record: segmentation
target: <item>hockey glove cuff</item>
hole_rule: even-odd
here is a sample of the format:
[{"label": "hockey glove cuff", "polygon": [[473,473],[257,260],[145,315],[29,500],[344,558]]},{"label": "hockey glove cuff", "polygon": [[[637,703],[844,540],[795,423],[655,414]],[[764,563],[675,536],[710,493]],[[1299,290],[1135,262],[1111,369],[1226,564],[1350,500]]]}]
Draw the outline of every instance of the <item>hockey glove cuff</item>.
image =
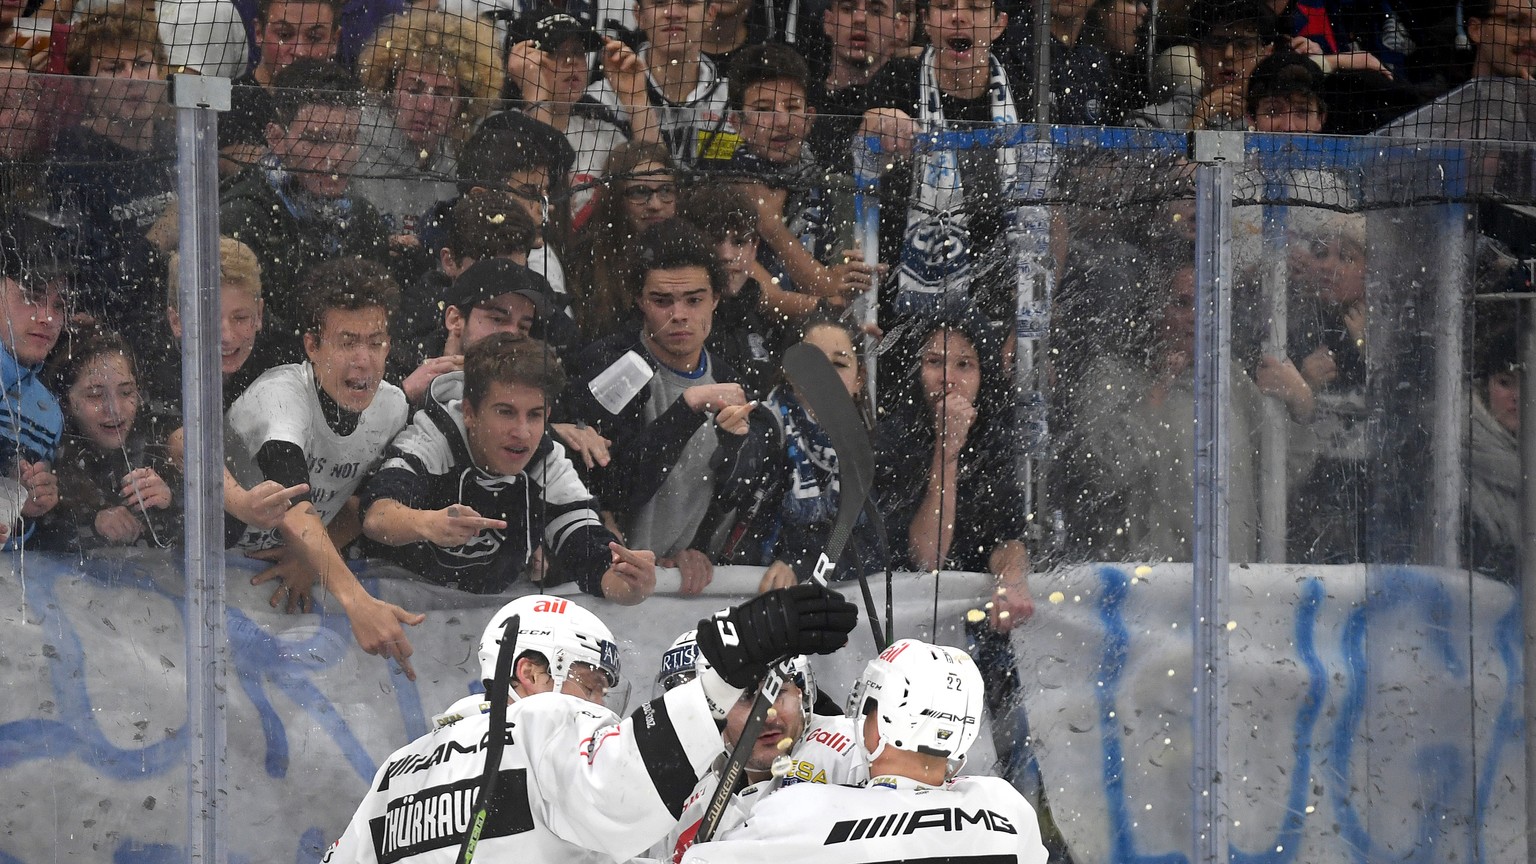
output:
[{"label": "hockey glove cuff", "polygon": [[711,668],[706,668],[698,676],[712,716],[718,722],[723,722],[731,709],[745,692],[744,688],[734,686],[728,683]]}]

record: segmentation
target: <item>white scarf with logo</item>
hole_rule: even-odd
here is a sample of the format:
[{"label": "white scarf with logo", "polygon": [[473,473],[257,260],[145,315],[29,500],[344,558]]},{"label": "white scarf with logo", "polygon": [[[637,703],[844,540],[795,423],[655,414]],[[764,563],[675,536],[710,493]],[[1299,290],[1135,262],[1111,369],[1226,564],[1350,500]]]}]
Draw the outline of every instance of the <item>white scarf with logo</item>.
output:
[{"label": "white scarf with logo", "polygon": [[[964,193],[957,152],[954,148],[933,148],[915,156],[914,171],[917,188],[913,205],[909,206],[898,277],[899,290],[910,299],[911,293],[941,295],[952,291],[967,294],[972,255],[968,213],[964,209]],[[917,126],[922,133],[944,132],[946,127],[935,68],[935,48],[929,47],[921,54]],[[991,98],[991,123],[1011,126],[1018,123],[1018,114],[1005,70],[996,57],[988,55],[989,75],[988,93]],[[1017,147],[999,147],[997,151],[1000,190],[1006,207],[1018,178],[1019,156]]]}]

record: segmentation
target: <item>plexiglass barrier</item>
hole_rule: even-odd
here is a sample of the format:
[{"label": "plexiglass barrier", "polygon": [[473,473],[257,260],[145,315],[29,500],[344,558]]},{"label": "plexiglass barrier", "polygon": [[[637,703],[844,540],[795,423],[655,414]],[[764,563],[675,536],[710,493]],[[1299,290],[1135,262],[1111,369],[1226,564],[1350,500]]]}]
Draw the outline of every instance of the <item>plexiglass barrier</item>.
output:
[{"label": "plexiglass barrier", "polygon": [[[810,120],[759,115],[641,118],[587,104],[534,106],[542,126],[499,103],[417,93],[240,92],[220,124],[219,269],[221,379],[229,476],[223,492],[228,602],[223,715],[186,687],[188,613],[182,571],[180,315],[172,307],[179,153],[163,84],[16,74],[5,89],[6,379],[16,509],[4,596],[0,777],[11,791],[0,851],[8,860],[186,860],[189,831],[215,806],[228,859],[318,860],[341,832],[383,761],[481,683],[477,644],[494,609],[538,583],[598,611],[619,639],[631,709],[652,694],[663,651],[682,630],[773,580],[807,579],[847,489],[826,434],[779,371],[779,356],[803,336],[827,353],[868,416],[874,468],[868,508],[834,574],[864,609],[856,573],[867,574],[879,634],[863,619],[844,652],[816,663],[819,685],[837,704],[885,631],[971,647],[989,681],[984,737],[967,770],[1005,775],[1034,802],[1056,861],[1208,860],[1211,835],[1229,860],[1523,859],[1525,827],[1520,666],[1518,305],[1484,296],[1527,289],[1518,219],[1498,207],[1533,198],[1529,145],[1436,139],[1243,136],[1192,143],[1182,134],[1003,125],[851,141],[857,118],[822,117],[807,158],[774,151],[775,128],[804,136]],[[501,487],[459,404],[464,352],[500,330],[549,342],[565,388],[547,418],[569,464],[529,463],[519,486]],[[701,317],[662,314],[642,294],[660,220],[684,218],[718,266],[719,307]],[[584,559],[560,526],[589,493],[615,536],[660,560],[654,594],[634,607],[595,597],[611,558]],[[198,798],[186,772],[211,724],[224,726],[224,787]],[[705,336],[718,403],[703,417],[663,367],[693,364]],[[416,543],[383,517],[397,503],[424,539],[449,516],[505,521]],[[462,459],[477,490],[399,486],[400,470],[442,475]],[[638,446],[668,412],[696,415],[669,451]],[[464,274],[498,257],[524,264],[544,281],[500,274],[488,290]],[[373,301],[325,306],[337,285],[354,295],[390,297],[387,323]],[[758,399],[741,443],[725,407]],[[633,348],[640,383],[613,372]],[[307,497],[316,522],[284,522]],[[441,436],[435,456],[409,435]]]}]

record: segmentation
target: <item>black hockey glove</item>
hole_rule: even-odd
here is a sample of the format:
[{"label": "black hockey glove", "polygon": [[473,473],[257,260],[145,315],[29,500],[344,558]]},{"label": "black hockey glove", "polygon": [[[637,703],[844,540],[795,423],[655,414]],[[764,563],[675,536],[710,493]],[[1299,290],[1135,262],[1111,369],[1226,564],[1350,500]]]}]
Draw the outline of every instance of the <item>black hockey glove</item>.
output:
[{"label": "black hockey glove", "polygon": [[725,682],[740,689],[750,686],[775,662],[797,654],[829,654],[846,644],[848,634],[857,623],[858,608],[836,592],[813,583],[807,583],[768,592],[699,622],[697,640],[704,657]]}]

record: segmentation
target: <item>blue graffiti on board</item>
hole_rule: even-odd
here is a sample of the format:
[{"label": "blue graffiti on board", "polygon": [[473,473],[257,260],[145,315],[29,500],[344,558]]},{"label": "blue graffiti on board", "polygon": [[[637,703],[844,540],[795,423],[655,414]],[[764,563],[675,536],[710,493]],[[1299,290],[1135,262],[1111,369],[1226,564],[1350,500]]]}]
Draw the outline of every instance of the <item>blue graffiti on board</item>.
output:
[{"label": "blue graffiti on board", "polygon": [[[0,724],[0,771],[34,759],[74,759],[110,780],[131,781],[186,769],[188,735],[185,723],[161,740],[134,749],[112,745],[98,723],[87,684],[86,654],[79,635],[57,593],[60,582],[79,577],[113,589],[142,591],[168,601],[185,622],[186,601],[161,589],[141,568],[120,560],[85,560],[81,572],[39,555],[28,560],[26,577],[22,582],[26,607],[35,617],[46,642],[42,652],[49,662],[49,680],[57,713],[62,719],[28,718]],[[370,781],[378,767],[335,706],[316,683],[316,677],[338,665],[351,649],[352,638],[346,616],[319,608],[318,626],[301,638],[273,635],[239,609],[227,609],[230,667],[233,678],[254,707],[264,736],[266,775],[279,779],[287,776],[290,750],[284,721],[272,703],[273,690],[301,708],[333,742],[353,771],[364,781]],[[182,846],[121,839],[113,854],[114,864],[159,864],[186,860]],[[428,728],[418,688],[396,669],[393,682],[402,722],[409,737],[417,737]],[[317,827],[310,827],[299,836],[295,861],[315,861],[326,844]],[[0,851],[0,864],[24,864]],[[233,864],[251,859],[231,855]]]},{"label": "blue graffiti on board", "polygon": [[[1373,684],[1366,639],[1372,619],[1406,610],[1429,623],[1427,647],[1448,676],[1470,682],[1470,665],[1452,638],[1451,611],[1459,607],[1444,584],[1429,573],[1405,567],[1373,569],[1375,579],[1369,600],[1352,610],[1339,637],[1344,666],[1339,675],[1345,684],[1340,710],[1332,725],[1327,774],[1330,801],[1344,845],[1358,863],[1392,861],[1408,864],[1444,860],[1440,830],[1456,816],[1451,805],[1470,797],[1470,824],[1474,827],[1466,860],[1484,862],[1487,856],[1481,836],[1500,761],[1523,733],[1518,696],[1523,684],[1520,672],[1520,622],[1518,605],[1503,614],[1494,629],[1495,644],[1504,667],[1505,687],[1488,751],[1479,757],[1477,789],[1469,791],[1472,763],[1460,742],[1441,741],[1424,746],[1413,758],[1423,791],[1412,838],[1401,844],[1413,852],[1393,855],[1373,838],[1351,795],[1353,747],[1368,731],[1362,729]],[[1125,756],[1120,741],[1118,699],[1130,649],[1130,633],[1124,620],[1131,579],[1117,566],[1101,566],[1098,611],[1103,637],[1096,688],[1103,759],[1102,778],[1110,826],[1111,860],[1133,864],[1188,864],[1183,852],[1149,854],[1138,849],[1136,827],[1124,781]],[[1292,646],[1307,673],[1307,687],[1293,722],[1294,762],[1284,770],[1290,781],[1278,832],[1273,841],[1259,851],[1229,850],[1233,864],[1289,864],[1297,860],[1304,836],[1314,742],[1328,685],[1327,670],[1319,651],[1317,622],[1326,594],[1322,580],[1310,577],[1300,584]]]}]

